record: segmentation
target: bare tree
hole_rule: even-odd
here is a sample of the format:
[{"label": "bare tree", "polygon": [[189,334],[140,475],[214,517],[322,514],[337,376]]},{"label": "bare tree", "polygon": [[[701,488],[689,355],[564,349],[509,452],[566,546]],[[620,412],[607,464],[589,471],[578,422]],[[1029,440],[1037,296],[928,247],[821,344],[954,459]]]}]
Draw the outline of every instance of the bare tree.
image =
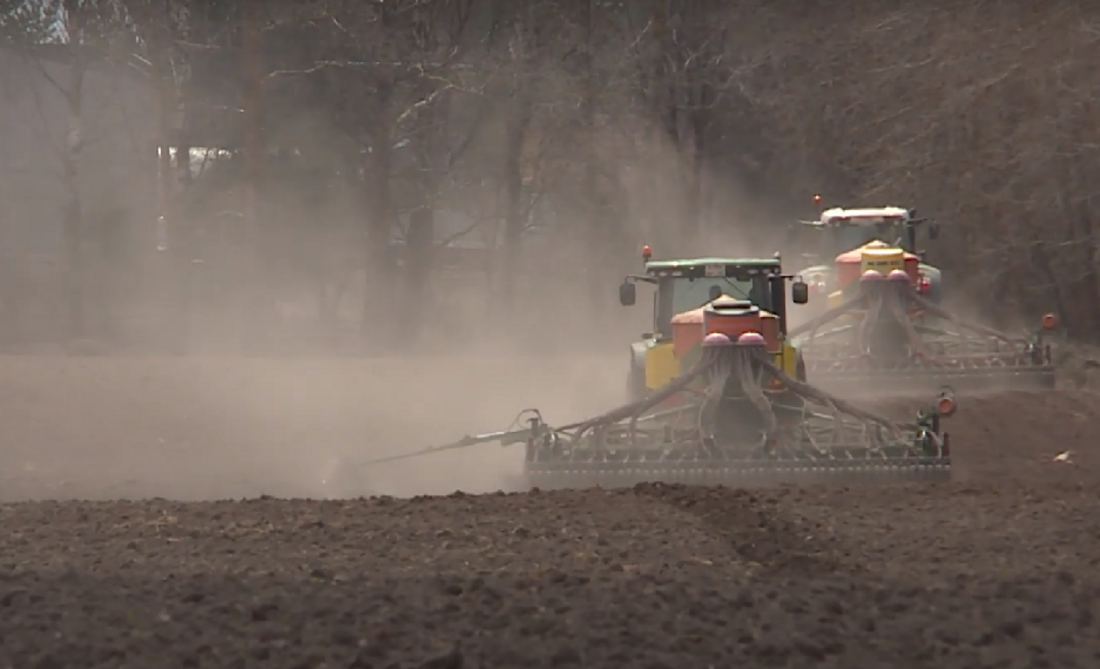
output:
[{"label": "bare tree", "polygon": [[246,344],[259,338],[263,327],[255,310],[260,306],[260,237],[262,233],[262,215],[259,204],[263,183],[267,150],[262,133],[262,79],[263,75],[261,31],[262,12],[258,0],[242,0],[241,12],[241,69],[242,83],[244,179],[243,183],[246,269],[244,276],[249,287],[244,312],[252,316],[246,320],[245,337]]},{"label": "bare tree", "polygon": [[[452,171],[468,149],[485,117],[483,98],[466,86],[479,84],[462,76],[461,69],[453,66],[461,63],[468,46],[466,36],[473,4],[472,0],[438,0],[417,6],[412,13],[412,44],[400,49],[411,61],[418,62],[419,76],[411,81],[412,103],[396,120],[403,136],[407,133],[415,156],[417,202],[410,213],[404,233],[405,245],[402,293],[406,298],[398,312],[405,343],[414,342],[419,334],[435,242],[435,213],[440,203],[444,181],[453,181]],[[460,115],[454,113],[456,104],[472,103],[476,111],[473,121],[464,128],[455,127]],[[472,101],[464,98],[482,98]]]},{"label": "bare tree", "polygon": [[[646,0],[626,6],[599,0],[560,0],[526,5],[485,0],[385,0],[365,5],[344,0],[293,4],[243,4],[245,49],[221,45],[227,67],[242,69],[240,105],[246,128],[243,157],[256,162],[272,151],[297,156],[307,146],[332,180],[357,191],[353,234],[315,244],[357,249],[347,268],[368,272],[362,307],[364,331],[389,337],[399,312],[401,332],[416,331],[416,310],[393,307],[425,302],[438,246],[435,220],[462,184],[499,192],[500,210],[475,217],[502,219],[501,304],[509,309],[523,268],[546,254],[526,251],[534,229],[587,266],[589,285],[603,285],[634,250],[635,232],[664,235],[662,253],[703,253],[708,221],[722,222],[713,198],[740,183],[767,203],[787,199],[806,204],[814,191],[833,203],[911,204],[944,221],[957,243],[929,249],[938,265],[985,267],[951,279],[1033,311],[1054,304],[1078,332],[1100,325],[1100,282],[1090,270],[1100,258],[1092,188],[1097,138],[1090,116],[1097,83],[1081,63],[1100,46],[1100,22],[1087,10],[1063,5],[1025,31],[1009,29],[1021,21],[1020,8],[884,8],[857,15],[841,7],[801,9],[795,3],[748,0],[734,8],[716,1]],[[176,165],[161,151],[161,213],[167,229],[180,231],[171,195],[190,172],[187,141],[173,136],[186,109],[188,24],[158,1],[52,0],[71,35],[72,69],[52,84],[66,101],[69,131],[58,162],[71,183],[86,136],[81,120],[83,76],[96,60],[115,53],[124,34],[136,63],[159,85],[161,147],[175,146]],[[72,336],[83,333],[80,231],[86,228],[80,190],[66,187],[65,235],[71,272],[68,312]],[[307,138],[275,136],[281,105],[323,116],[323,128]],[[258,222],[264,200],[276,201],[260,170],[249,166],[246,181],[255,185],[245,219]],[[979,55],[965,46],[975,33],[990,46]],[[592,289],[591,309],[603,311],[602,290]],[[494,165],[492,178],[478,170],[473,157]],[[254,248],[268,232],[252,226]],[[843,24],[853,37],[840,38],[834,26]],[[321,312],[332,319],[331,302],[323,299]]]},{"label": "bare tree", "polygon": [[192,299],[191,259],[194,253],[190,228],[183,219],[181,195],[191,181],[191,147],[185,132],[186,112],[184,92],[190,79],[190,67],[186,51],[179,46],[190,39],[190,10],[182,0],[121,0],[130,37],[126,49],[117,49],[113,56],[118,63],[142,74],[156,92],[157,212],[156,248],[164,256],[168,291],[162,303],[172,305],[170,313],[163,320],[168,338],[179,352],[186,347],[191,325]]},{"label": "bare tree", "polygon": [[322,82],[332,123],[346,138],[345,151],[359,177],[365,207],[362,264],[367,278],[362,307],[362,329],[369,340],[393,342],[396,334],[390,314],[394,305],[395,263],[390,249],[396,218],[390,184],[394,161],[395,129],[401,111],[400,88],[409,72],[409,63],[397,37],[401,28],[409,29],[412,12],[420,5],[412,0],[382,0],[368,7],[352,2],[309,5],[293,13],[288,21],[308,31],[310,51],[286,66],[269,72],[267,79],[312,79]]},{"label": "bare tree", "polygon": [[[930,261],[947,268],[969,268],[950,273],[949,298],[970,290],[996,298],[983,303],[1016,304],[1033,315],[1061,304],[1063,320],[1077,333],[1089,333],[1099,320],[1094,272],[1096,198],[1090,185],[1098,137],[1088,117],[1097,83],[1085,64],[1100,46],[1093,12],[1061,3],[1035,22],[1021,6],[951,8],[939,4],[922,8],[886,9],[854,17],[840,8],[800,16],[781,6],[763,7],[752,16],[759,33],[787,30],[788,40],[729,44],[730,57],[759,61],[763,65],[742,79],[741,85],[753,91],[760,116],[768,119],[766,137],[775,150],[769,171],[777,177],[785,175],[804,198],[820,190],[832,204],[913,205],[942,222],[946,243],[930,244]],[[858,49],[839,46],[833,26],[843,23],[858,40]],[[977,39],[984,45],[980,54],[966,47]]]},{"label": "bare tree", "polygon": [[85,80],[90,68],[107,53],[110,39],[122,24],[118,9],[104,0],[60,0],[58,4],[44,3],[41,16],[49,18],[51,28],[66,45],[68,64],[67,78],[57,80],[33,58],[28,61],[38,67],[40,75],[60,94],[65,103],[67,129],[64,146],[58,150],[63,198],[62,227],[66,260],[66,306],[69,338],[75,340],[87,336],[86,319],[86,296],[89,277],[82,246],[89,233],[85,224],[83,203],[79,179],[81,154],[88,140],[84,117],[85,95]]},{"label": "bare tree", "polygon": [[523,184],[524,176],[523,151],[533,119],[534,93],[532,89],[539,47],[537,21],[533,6],[525,6],[514,12],[497,5],[497,19],[506,38],[510,59],[504,96],[506,103],[505,129],[500,177],[504,190],[504,221],[501,308],[506,317],[511,315],[522,255],[521,242],[529,214],[523,198]]}]

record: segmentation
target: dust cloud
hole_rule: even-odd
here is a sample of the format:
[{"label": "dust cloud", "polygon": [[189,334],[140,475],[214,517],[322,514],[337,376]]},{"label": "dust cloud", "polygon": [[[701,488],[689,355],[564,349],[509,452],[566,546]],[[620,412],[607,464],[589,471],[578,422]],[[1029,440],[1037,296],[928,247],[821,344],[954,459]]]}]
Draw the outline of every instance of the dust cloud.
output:
[{"label": "dust cloud", "polygon": [[[563,131],[550,119],[535,117],[520,156],[524,175],[548,173],[547,184],[524,182],[533,195],[516,273],[505,276],[500,245],[508,209],[493,175],[508,148],[508,105],[455,94],[446,117],[447,135],[476,147],[425,183],[392,172],[392,266],[379,268],[368,254],[368,233],[384,230],[357,174],[371,172],[366,155],[347,153],[349,139],[317,105],[287,101],[284,123],[265,128],[265,140],[280,157],[270,160],[258,192],[253,231],[244,213],[241,154],[199,148],[220,136],[195,117],[189,152],[160,146],[157,90],[99,63],[84,80],[83,128],[97,140],[70,158],[36,148],[43,137],[64,145],[71,109],[51,81],[69,80],[64,61],[36,63],[3,50],[0,61],[7,85],[1,137],[22,162],[4,161],[0,195],[6,211],[3,249],[18,251],[2,266],[0,344],[0,490],[5,498],[109,497],[199,499],[250,496],[408,495],[507,489],[519,485],[523,449],[488,445],[373,466],[363,461],[455,441],[465,435],[507,429],[520,410],[536,406],[551,424],[583,419],[624,402],[630,342],[652,327],[648,285],[632,309],[615,304],[616,285],[625,273],[640,272],[640,245],[651,244],[658,259],[704,255],[771,256],[775,243],[749,231],[774,229],[779,216],[737,188],[737,170],[704,169],[694,187],[685,186],[682,147],[665,137],[661,122],[628,112],[590,138]],[[424,211],[430,190],[434,236],[430,267],[415,274],[407,246],[411,212]],[[566,172],[598,145],[603,175],[585,191]],[[68,205],[78,204],[90,237],[74,252],[61,224]],[[579,92],[578,83],[562,72],[547,72],[541,83],[559,99]],[[613,220],[595,221],[581,202],[594,197],[616,203]],[[74,204],[58,196],[55,174],[72,167]],[[196,72],[224,67],[194,53]],[[408,149],[394,148],[395,166],[415,159]],[[592,234],[596,225],[614,225],[614,235]],[[204,93],[209,84],[197,75],[190,87]],[[397,347],[383,333],[400,332]],[[417,127],[394,130],[415,138]]]},{"label": "dust cloud", "polygon": [[595,357],[545,359],[448,357],[416,361],[353,359],[306,359],[3,357],[0,363],[0,443],[4,443],[2,486],[5,498],[116,498],[163,497],[186,500],[245,497],[263,494],[284,497],[444,494],[459,490],[477,493],[517,487],[523,449],[487,445],[375,466],[355,466],[368,460],[453,441],[464,435],[506,429],[520,409],[538,407],[548,421],[565,422],[621,400],[626,360]]},{"label": "dust cloud", "polygon": [[[255,205],[261,238],[251,247],[244,213],[241,155],[199,148],[204,140],[195,137],[190,156],[173,150],[169,194],[163,192],[165,165],[149,147],[159,145],[156,91],[106,65],[93,67],[84,83],[86,132],[97,137],[74,161],[74,185],[91,234],[73,258],[61,225],[66,204],[55,192],[59,156],[34,148],[40,135],[63,143],[67,130],[67,102],[49,81],[69,80],[63,62],[37,63],[3,50],[0,59],[6,83],[1,138],[25,160],[3,162],[4,248],[18,256],[2,267],[0,347],[0,494],[5,498],[148,498],[205,499],[248,496],[413,495],[516,487],[523,451],[489,445],[376,466],[359,466],[366,460],[450,442],[469,434],[507,429],[519,410],[536,406],[551,423],[573,422],[623,402],[630,340],[651,327],[647,302],[625,310],[614,301],[621,274],[637,270],[636,226],[629,215],[622,226],[621,254],[593,252],[585,240],[582,211],[560,204],[558,232],[536,229],[523,245],[517,276],[503,278],[499,245],[505,213],[498,185],[479,176],[497,169],[503,147],[503,105],[486,105],[481,97],[453,100],[448,133],[472,137],[473,151],[432,185],[436,259],[418,276],[412,276],[405,245],[410,213],[425,206],[418,185],[395,175],[390,196],[395,222],[390,268],[367,267],[367,232],[379,229],[356,174],[362,157],[341,152],[349,143],[322,112],[307,104],[286,114],[295,122],[267,129],[265,140],[273,147],[298,147],[271,161]],[[542,199],[577,200],[577,194],[565,191]],[[513,307],[502,306],[505,287],[515,294]],[[394,149],[397,164],[411,159],[408,151]],[[80,327],[73,325],[73,301],[79,301]],[[398,346],[379,333],[398,331]]]}]

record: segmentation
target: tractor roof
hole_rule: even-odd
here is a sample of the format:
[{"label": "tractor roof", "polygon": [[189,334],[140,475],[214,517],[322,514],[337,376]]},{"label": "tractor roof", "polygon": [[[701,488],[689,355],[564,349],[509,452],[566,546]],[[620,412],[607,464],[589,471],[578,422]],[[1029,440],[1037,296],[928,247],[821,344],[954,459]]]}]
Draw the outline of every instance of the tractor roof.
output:
[{"label": "tractor roof", "polygon": [[[777,258],[729,258],[712,257],[672,260],[652,260],[646,263],[647,273],[654,275],[669,275],[675,272],[686,278],[701,278],[715,275],[707,271],[714,272],[713,267],[721,267],[725,270],[731,270],[735,274],[741,271],[749,273],[775,273],[781,271],[781,260]],[[726,276],[727,272],[723,271],[721,276]]]},{"label": "tractor roof", "polygon": [[910,219],[910,213],[908,209],[892,206],[877,208],[857,208],[853,209],[833,208],[822,212],[820,220],[823,224],[841,220],[848,221],[859,218],[861,222],[874,223],[887,218],[899,218]]}]

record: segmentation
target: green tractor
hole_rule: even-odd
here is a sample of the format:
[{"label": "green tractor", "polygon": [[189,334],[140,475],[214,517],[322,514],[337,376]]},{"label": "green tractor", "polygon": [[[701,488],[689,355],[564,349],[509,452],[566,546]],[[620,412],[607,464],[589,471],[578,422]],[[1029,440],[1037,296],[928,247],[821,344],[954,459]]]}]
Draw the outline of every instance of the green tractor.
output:
[{"label": "green tractor", "polygon": [[[672,343],[674,317],[722,298],[750,302],[778,319],[778,327],[784,337],[781,343],[771,352],[778,367],[799,380],[805,380],[805,369],[797,352],[785,339],[787,324],[787,302],[785,281],[793,277],[783,274],[780,258],[709,258],[653,260],[648,245],[643,250],[645,274],[627,276],[619,290],[620,303],[625,307],[636,304],[636,282],[653,284],[657,288],[653,296],[653,330],[631,345],[631,360],[627,384],[629,399],[637,400],[665,386],[684,372],[685,362],[676,353]],[[798,280],[792,287],[792,299],[797,304],[805,304],[808,298],[808,286]]]}]

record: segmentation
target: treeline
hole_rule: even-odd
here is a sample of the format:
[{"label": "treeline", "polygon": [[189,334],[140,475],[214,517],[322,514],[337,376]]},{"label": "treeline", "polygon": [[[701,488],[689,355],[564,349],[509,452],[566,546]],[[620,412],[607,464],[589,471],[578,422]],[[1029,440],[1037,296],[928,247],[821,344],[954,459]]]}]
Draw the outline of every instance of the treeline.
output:
[{"label": "treeline", "polygon": [[[620,274],[635,269],[642,242],[664,254],[770,253],[788,220],[811,213],[810,194],[821,192],[829,204],[914,206],[939,220],[945,234],[930,250],[955,287],[979,294],[976,303],[1012,303],[1025,313],[1056,308],[1073,331],[1085,337],[1100,318],[1091,179],[1100,138],[1090,108],[1100,77],[1088,67],[1100,40],[1100,19],[1076,5],[933,3],[917,8],[891,2],[860,11],[816,3],[697,0],[507,2],[503,0],[408,0],[304,2],[148,0],[6,0],[1,26],[8,46],[33,55],[43,42],[62,42],[67,76],[48,78],[65,107],[65,151],[58,152],[68,282],[66,321],[70,337],[88,336],[90,307],[89,266],[89,245],[104,247],[88,214],[105,196],[81,186],[81,172],[99,169],[84,157],[85,72],[105,71],[147,87],[150,137],[152,213],[131,216],[130,226],[157,229],[155,244],[135,233],[138,248],[162,248],[157,261],[177,333],[193,332],[198,306],[223,301],[222,309],[247,318],[246,341],[271,331],[272,313],[304,284],[317,322],[335,332],[350,318],[370,342],[411,343],[434,308],[473,312],[470,328],[528,321],[536,334],[548,312],[582,330],[601,326]],[[481,292],[471,303],[454,296]]]}]

